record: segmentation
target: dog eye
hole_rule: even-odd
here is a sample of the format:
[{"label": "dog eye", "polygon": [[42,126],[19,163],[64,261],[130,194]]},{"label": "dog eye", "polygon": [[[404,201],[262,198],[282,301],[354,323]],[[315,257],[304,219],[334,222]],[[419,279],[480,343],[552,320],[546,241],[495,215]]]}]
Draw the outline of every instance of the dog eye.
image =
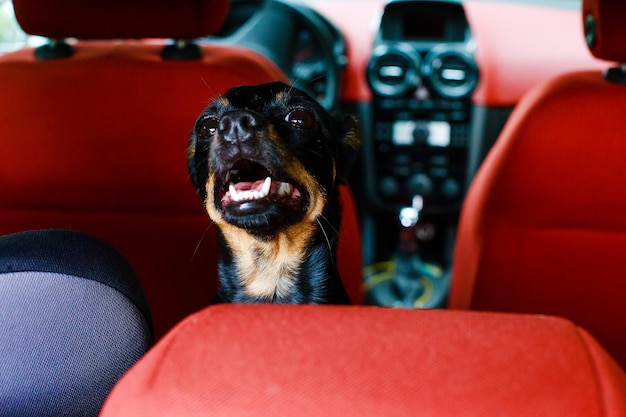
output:
[{"label": "dog eye", "polygon": [[204,139],[208,139],[216,133],[219,126],[219,121],[214,118],[208,118],[203,120],[200,125],[198,130],[198,134],[200,138]]},{"label": "dog eye", "polygon": [[304,129],[312,129],[315,125],[315,120],[312,114],[306,110],[302,109],[297,109],[288,113],[285,118],[286,122],[297,128]]}]

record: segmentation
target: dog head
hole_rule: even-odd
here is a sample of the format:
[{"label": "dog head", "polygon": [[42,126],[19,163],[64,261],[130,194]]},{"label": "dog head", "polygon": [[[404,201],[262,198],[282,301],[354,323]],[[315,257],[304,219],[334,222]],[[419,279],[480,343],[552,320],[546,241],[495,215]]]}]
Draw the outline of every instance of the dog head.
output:
[{"label": "dog head", "polygon": [[210,217],[219,226],[233,226],[255,236],[270,237],[293,225],[303,222],[313,222],[325,209],[329,196],[334,195],[337,184],[345,182],[351,164],[356,157],[359,142],[354,119],[350,117],[338,118],[331,115],[306,93],[280,82],[252,86],[235,87],[214,101],[197,119],[190,141],[188,152],[188,163],[191,177],[203,200]]}]

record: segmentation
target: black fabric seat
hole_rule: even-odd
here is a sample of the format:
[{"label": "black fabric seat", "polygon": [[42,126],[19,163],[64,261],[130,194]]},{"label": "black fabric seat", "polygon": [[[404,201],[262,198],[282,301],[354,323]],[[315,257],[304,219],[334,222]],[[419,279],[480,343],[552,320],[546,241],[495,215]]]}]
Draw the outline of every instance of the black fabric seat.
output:
[{"label": "black fabric seat", "polygon": [[110,390],[124,372],[140,358],[152,344],[152,327],[149,308],[142,286],[131,266],[119,252],[105,242],[79,232],[56,230],[44,230],[17,233],[0,237],[0,416],[96,416]]}]

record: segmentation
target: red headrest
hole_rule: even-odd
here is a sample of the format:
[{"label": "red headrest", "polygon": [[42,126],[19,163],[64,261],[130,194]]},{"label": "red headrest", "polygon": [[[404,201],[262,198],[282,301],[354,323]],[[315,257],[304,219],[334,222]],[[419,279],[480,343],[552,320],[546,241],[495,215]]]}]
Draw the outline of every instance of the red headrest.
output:
[{"label": "red headrest", "polygon": [[626,59],[626,1],[620,0],[583,0],[582,14],[584,24],[586,40],[593,55],[597,58],[625,63]]},{"label": "red headrest", "polygon": [[156,38],[191,39],[214,34],[223,23],[230,4],[228,0],[91,0],[13,0],[17,19],[24,31],[30,34],[54,38],[107,39],[122,38]]}]

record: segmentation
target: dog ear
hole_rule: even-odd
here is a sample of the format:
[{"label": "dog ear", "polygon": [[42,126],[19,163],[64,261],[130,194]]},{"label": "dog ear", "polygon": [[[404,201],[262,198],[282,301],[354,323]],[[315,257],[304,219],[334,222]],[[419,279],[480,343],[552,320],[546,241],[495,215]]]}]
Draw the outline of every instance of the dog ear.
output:
[{"label": "dog ear", "polygon": [[195,188],[198,189],[199,187],[199,182],[197,176],[196,164],[195,162],[196,144],[195,135],[192,133],[189,138],[187,150],[187,164],[191,180]]},{"label": "dog ear", "polygon": [[203,167],[203,161],[206,166],[207,158],[206,153],[202,151],[202,148],[198,146],[196,135],[192,133],[188,142],[187,155],[187,164],[191,180],[194,186],[203,199],[206,198],[206,191],[204,188],[208,173],[208,169]]},{"label": "dog ear", "polygon": [[358,132],[357,121],[355,117],[351,116],[338,117],[337,123],[338,127],[336,131],[337,141],[336,170],[337,180],[342,184],[347,184],[348,178],[351,170],[357,158],[361,143],[360,136]]}]

